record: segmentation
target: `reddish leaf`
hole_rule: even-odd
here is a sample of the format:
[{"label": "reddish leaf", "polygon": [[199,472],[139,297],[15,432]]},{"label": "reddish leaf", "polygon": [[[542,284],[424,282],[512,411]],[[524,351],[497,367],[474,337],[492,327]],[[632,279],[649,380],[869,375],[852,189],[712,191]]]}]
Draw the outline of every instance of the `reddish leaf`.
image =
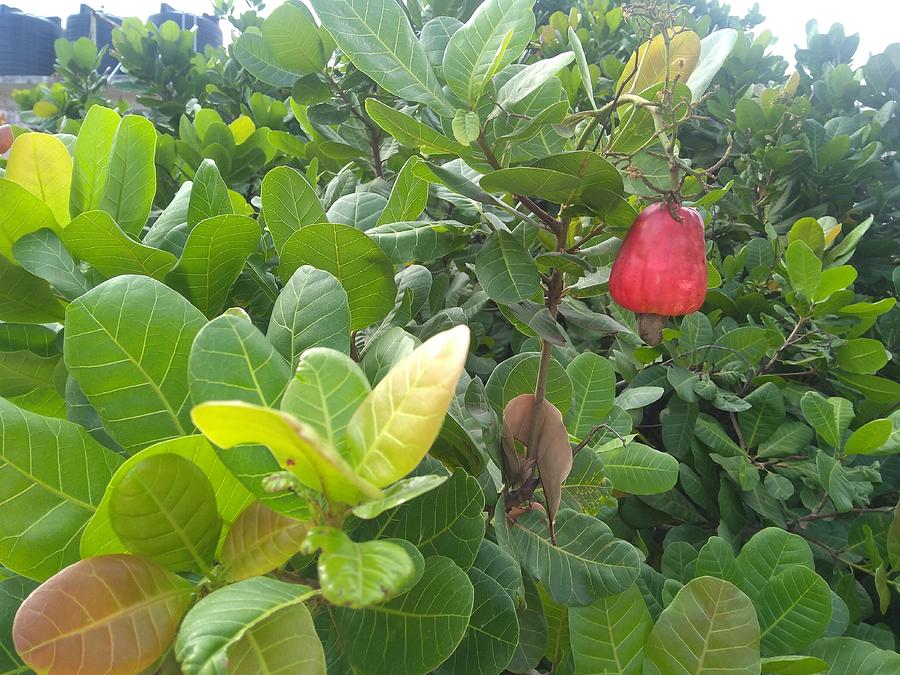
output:
[{"label": "reddish leaf", "polygon": [[27,665],[39,672],[73,675],[101,673],[131,675],[149,667],[166,652],[174,639],[179,622],[189,606],[193,589],[191,584],[148,560],[128,555],[110,555],[86,559],[68,567],[52,577],[32,593],[19,608],[13,624],[13,638],[16,649]]},{"label": "reddish leaf", "polygon": [[227,578],[232,581],[236,581],[264,574],[283,564],[299,551],[300,545],[306,536],[308,528],[307,524],[279,514],[264,506],[258,501],[249,506],[240,514],[231,527],[224,542],[220,558],[226,569]]}]

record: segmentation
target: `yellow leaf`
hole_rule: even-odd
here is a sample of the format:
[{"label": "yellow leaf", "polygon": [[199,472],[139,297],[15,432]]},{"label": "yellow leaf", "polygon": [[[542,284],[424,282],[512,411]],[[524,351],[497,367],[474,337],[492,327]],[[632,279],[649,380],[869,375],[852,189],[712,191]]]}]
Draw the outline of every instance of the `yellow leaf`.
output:
[{"label": "yellow leaf", "polygon": [[465,363],[468,352],[469,332],[467,326],[458,326],[432,337],[398,362],[378,384],[355,412],[347,428],[347,445],[358,474],[371,484],[382,487],[397,481],[415,468],[430,448],[439,433]]},{"label": "yellow leaf", "polygon": [[43,118],[50,118],[54,116],[58,110],[57,106],[50,102],[43,100],[39,100],[33,105],[32,112],[37,116]]},{"label": "yellow leaf", "polygon": [[40,133],[25,133],[16,138],[9,152],[6,175],[7,179],[20,185],[47,204],[59,225],[63,226],[70,221],[69,204],[73,165],[72,158],[62,141],[54,136]]},{"label": "yellow leaf", "polygon": [[842,224],[838,222],[824,232],[824,239],[826,247],[827,248],[832,244],[838,235],[842,230]]},{"label": "yellow leaf", "polygon": [[[630,94],[640,93],[652,86],[666,81],[666,48],[664,36],[660,34],[649,41],[642,43],[630,57],[617,84],[617,90],[624,85],[623,93]],[[669,30],[670,38],[668,68],[669,81],[686,83],[698,62],[701,48],[700,39],[696,33],[678,28]]]},{"label": "yellow leaf", "polygon": [[239,145],[245,142],[255,131],[256,127],[252,119],[245,115],[241,115],[229,124],[229,128],[234,138],[235,143]]}]

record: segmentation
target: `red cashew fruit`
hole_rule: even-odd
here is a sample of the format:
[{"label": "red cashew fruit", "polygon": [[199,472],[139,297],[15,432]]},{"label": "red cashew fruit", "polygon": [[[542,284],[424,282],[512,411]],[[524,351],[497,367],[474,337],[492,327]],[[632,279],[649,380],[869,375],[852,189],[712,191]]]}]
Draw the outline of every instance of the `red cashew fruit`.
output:
[{"label": "red cashew fruit", "polygon": [[609,284],[610,295],[618,305],[637,313],[639,333],[647,344],[656,345],[662,341],[662,329],[668,317],[689,314],[699,310],[706,298],[707,278],[703,219],[696,209],[658,202],[648,207],[641,212],[627,234],[613,264]]},{"label": "red cashew fruit", "polygon": [[12,145],[14,138],[12,129],[10,125],[0,125],[0,154],[4,154]]}]

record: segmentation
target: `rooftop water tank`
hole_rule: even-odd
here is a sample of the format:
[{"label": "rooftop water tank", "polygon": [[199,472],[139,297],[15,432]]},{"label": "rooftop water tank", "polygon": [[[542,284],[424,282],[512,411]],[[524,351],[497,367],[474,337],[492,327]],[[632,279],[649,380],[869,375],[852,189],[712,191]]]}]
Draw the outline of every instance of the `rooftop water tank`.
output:
[{"label": "rooftop water tank", "polygon": [[87,37],[95,43],[98,50],[107,46],[107,53],[100,66],[100,70],[113,69],[118,62],[109,53],[112,43],[111,37],[113,28],[121,24],[120,18],[95,10],[88,5],[82,4],[78,14],[69,15],[66,21],[65,36],[67,40],[74,41],[82,37]]},{"label": "rooftop water tank", "polygon": [[59,17],[43,18],[24,13],[16,8],[0,5],[0,76],[17,75],[53,75],[55,59],[54,41],[62,35],[61,21]]},{"label": "rooftop water tank", "polygon": [[218,18],[212,15],[197,15],[177,10],[163,2],[160,7],[160,12],[149,17],[149,21],[158,27],[166,21],[174,21],[183,30],[188,30],[196,26],[195,49],[201,52],[206,45],[217,47],[222,46],[222,33],[218,23]]}]

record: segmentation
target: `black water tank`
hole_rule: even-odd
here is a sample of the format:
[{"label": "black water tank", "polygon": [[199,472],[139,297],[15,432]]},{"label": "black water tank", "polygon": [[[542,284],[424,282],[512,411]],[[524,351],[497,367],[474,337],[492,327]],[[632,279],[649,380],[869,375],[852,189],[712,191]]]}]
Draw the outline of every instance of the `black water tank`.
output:
[{"label": "black water tank", "polygon": [[118,62],[109,53],[112,44],[111,35],[114,28],[122,23],[120,18],[95,10],[88,5],[82,4],[79,13],[68,16],[66,23],[65,36],[67,40],[74,41],[82,37],[92,38],[98,49],[107,47],[107,53],[100,66],[100,70],[113,69]]},{"label": "black water tank", "polygon": [[61,21],[58,17],[42,18],[26,14],[15,8],[0,4],[0,76],[13,75],[53,75],[55,58],[54,41],[62,35]]},{"label": "black water tank", "polygon": [[204,14],[199,16],[177,10],[162,2],[160,12],[149,17],[149,21],[158,27],[166,21],[173,21],[185,31],[196,26],[196,35],[195,46],[198,51],[202,51],[207,44],[216,47],[222,46],[222,33],[215,16]]}]

